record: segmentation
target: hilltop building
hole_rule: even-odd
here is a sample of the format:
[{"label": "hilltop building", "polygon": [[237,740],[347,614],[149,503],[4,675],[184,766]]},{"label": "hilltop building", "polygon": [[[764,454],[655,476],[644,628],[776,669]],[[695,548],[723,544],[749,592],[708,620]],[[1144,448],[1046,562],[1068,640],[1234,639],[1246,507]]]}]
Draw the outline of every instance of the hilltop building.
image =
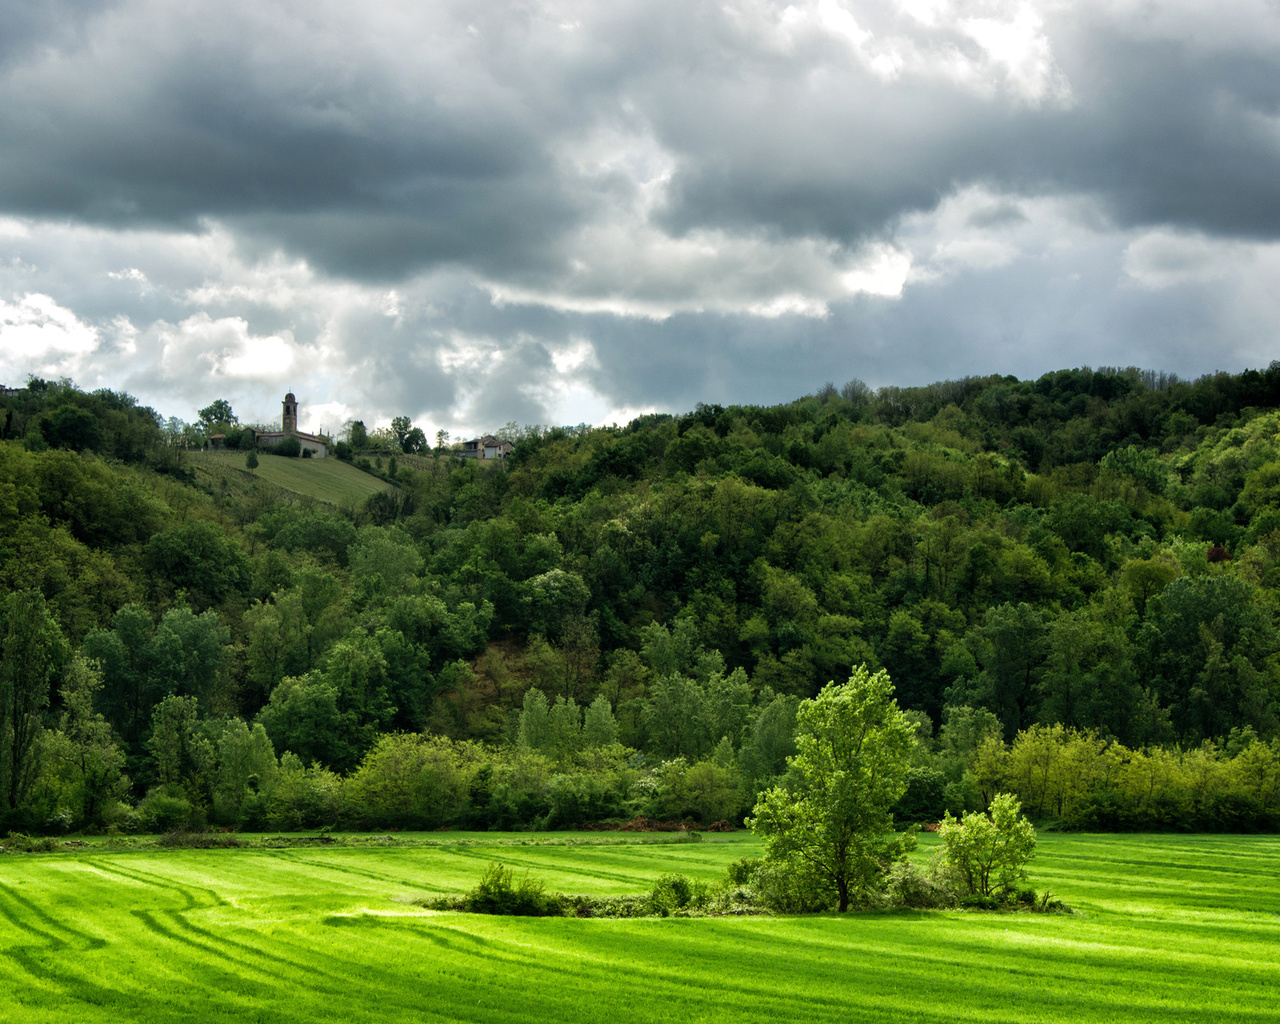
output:
[{"label": "hilltop building", "polygon": [[298,414],[298,403],[294,394],[290,392],[284,396],[282,414],[282,429],[278,431],[254,431],[258,445],[262,447],[275,447],[288,437],[296,438],[305,451],[312,451],[312,457],[322,458],[327,455],[329,442],[326,437],[304,433],[297,430]]},{"label": "hilltop building", "polygon": [[509,441],[501,440],[491,435],[487,435],[481,438],[464,441],[460,455],[465,458],[488,459],[506,459],[513,451],[515,446]]}]

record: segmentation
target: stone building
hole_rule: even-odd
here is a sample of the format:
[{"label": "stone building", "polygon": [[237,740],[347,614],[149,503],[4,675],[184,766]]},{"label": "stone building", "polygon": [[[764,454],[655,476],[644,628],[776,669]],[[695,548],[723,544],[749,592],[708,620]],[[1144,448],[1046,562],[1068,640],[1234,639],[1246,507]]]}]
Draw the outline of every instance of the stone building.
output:
[{"label": "stone building", "polygon": [[321,435],[314,435],[297,431],[298,415],[298,401],[291,391],[284,397],[282,412],[282,429],[278,431],[255,431],[257,442],[260,447],[275,447],[288,437],[296,438],[305,452],[309,450],[316,459],[326,457],[330,439]]}]

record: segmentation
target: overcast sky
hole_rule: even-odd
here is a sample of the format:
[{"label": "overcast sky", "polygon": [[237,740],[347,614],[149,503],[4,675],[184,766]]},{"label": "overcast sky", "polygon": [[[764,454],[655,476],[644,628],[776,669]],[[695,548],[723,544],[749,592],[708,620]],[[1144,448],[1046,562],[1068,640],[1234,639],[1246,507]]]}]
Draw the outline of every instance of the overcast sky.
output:
[{"label": "overcast sky", "polygon": [[335,430],[355,416],[372,426],[404,413],[427,431],[469,435],[507,423],[624,422],[643,411],[688,411],[697,401],[779,403],[856,376],[878,387],[1000,371],[1026,378],[1069,365],[1135,365],[1187,375],[1268,365],[1280,346],[1280,10],[1274,0],[1111,0],[1038,3],[931,0],[642,0],[437,2],[410,0],[17,0],[0,5],[0,383],[21,384],[30,373],[130,392],[162,413],[192,420],[198,407],[225,396],[245,421],[276,420],[286,388],[299,394],[302,428]]}]

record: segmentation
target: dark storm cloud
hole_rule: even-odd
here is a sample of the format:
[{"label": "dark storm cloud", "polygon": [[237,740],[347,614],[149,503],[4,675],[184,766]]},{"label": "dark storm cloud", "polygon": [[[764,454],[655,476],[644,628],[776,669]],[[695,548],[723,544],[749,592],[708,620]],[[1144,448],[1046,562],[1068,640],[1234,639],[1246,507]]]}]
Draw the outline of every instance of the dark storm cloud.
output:
[{"label": "dark storm cloud", "polygon": [[[661,223],[678,234],[701,228],[826,238],[848,246],[888,231],[905,213],[929,209],[958,186],[978,181],[997,191],[1082,190],[1097,193],[1120,222],[1180,224],[1215,232],[1272,237],[1280,228],[1280,156],[1274,120],[1280,101],[1280,62],[1273,51],[1248,52],[1245,39],[1203,53],[1192,40],[1136,37],[1123,25],[1084,6],[1049,18],[1046,32],[1071,101],[966,87],[910,67],[889,79],[853,56],[841,40],[811,28],[783,47],[743,23],[741,11],[710,4],[514,6],[383,5],[364,23],[329,4],[197,7],[181,17],[160,5],[137,2],[69,22],[83,28],[61,32],[26,6],[7,16],[29,55],[0,72],[0,206],[11,212],[113,223],[191,226],[213,216],[303,255],[335,273],[389,278],[437,265],[469,265],[490,276],[544,280],[560,272],[568,233],[606,213],[610,184],[565,162],[563,145],[599,130],[646,131],[675,160]],[[978,47],[954,26],[924,28],[875,4],[852,9],[866,26],[977,60]],[[767,28],[780,22],[781,8],[742,6]]]},{"label": "dark storm cloud", "polygon": [[[5,378],[34,370],[129,388],[183,416],[224,391],[275,413],[280,384],[298,385],[329,418],[356,413],[371,423],[401,413],[459,429],[579,419],[635,408],[689,409],[696,401],[775,402],[851,377],[901,384],[996,370],[1030,376],[1073,362],[1146,364],[1187,374],[1266,361],[1256,339],[1274,336],[1280,229],[1280,14],[1260,1],[1238,0],[1211,12],[1189,1],[1078,3],[808,0],[351,3],[341,0],[125,0],[97,3],[7,4],[0,12],[0,361]],[[48,328],[47,358],[24,361],[23,344]]]},{"label": "dark storm cloud", "polygon": [[862,66],[832,68],[827,89],[816,91],[802,66],[760,62],[754,82],[702,70],[656,83],[650,104],[660,137],[682,157],[665,222],[677,231],[708,224],[737,228],[766,225],[786,234],[818,234],[845,243],[889,229],[903,213],[929,209],[958,186],[975,183],[1010,192],[1087,192],[1098,197],[1120,225],[1174,224],[1217,233],[1276,238],[1280,229],[1280,51],[1259,52],[1247,37],[1205,54],[1194,39],[1135,38],[1083,8],[1070,8],[1048,26],[1055,59],[1071,95],[1032,104],[910,76],[886,82]]}]

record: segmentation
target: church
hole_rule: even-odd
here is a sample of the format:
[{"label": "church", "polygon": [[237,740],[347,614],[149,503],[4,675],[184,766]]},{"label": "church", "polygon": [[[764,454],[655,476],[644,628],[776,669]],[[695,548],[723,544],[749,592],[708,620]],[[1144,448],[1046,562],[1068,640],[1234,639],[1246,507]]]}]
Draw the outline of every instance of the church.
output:
[{"label": "church", "polygon": [[310,452],[313,458],[324,458],[327,454],[329,441],[326,437],[299,432],[297,428],[298,412],[298,403],[294,394],[290,392],[283,398],[282,431],[263,431],[255,430],[257,444],[261,447],[275,447],[289,437],[296,438],[304,452]]}]

